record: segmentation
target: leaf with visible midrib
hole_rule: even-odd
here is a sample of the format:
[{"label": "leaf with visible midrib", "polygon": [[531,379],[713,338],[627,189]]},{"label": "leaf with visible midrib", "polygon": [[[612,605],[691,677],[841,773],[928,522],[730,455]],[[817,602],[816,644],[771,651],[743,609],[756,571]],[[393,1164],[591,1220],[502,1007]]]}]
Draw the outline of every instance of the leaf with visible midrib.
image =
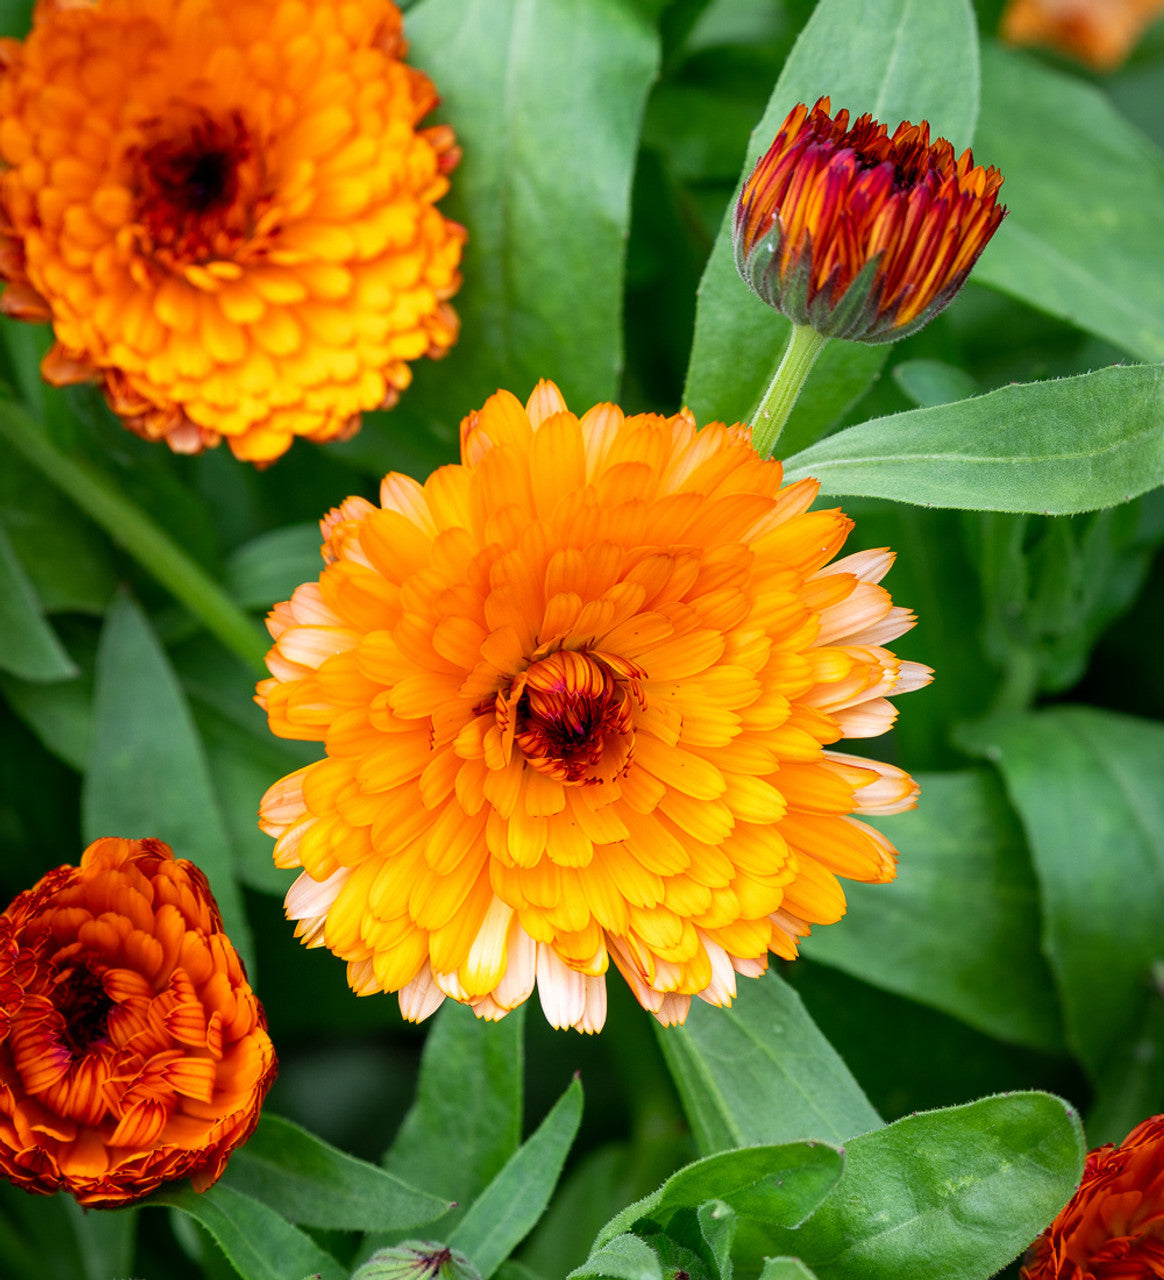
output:
[{"label": "leaf with visible midrib", "polygon": [[1116,366],[1073,377],[1002,388],[975,398],[875,419],[843,430],[787,460],[786,478],[817,477],[823,493],[880,497],[923,505],[981,510],[1068,515],[1119,504],[1164,483],[1164,365]]}]

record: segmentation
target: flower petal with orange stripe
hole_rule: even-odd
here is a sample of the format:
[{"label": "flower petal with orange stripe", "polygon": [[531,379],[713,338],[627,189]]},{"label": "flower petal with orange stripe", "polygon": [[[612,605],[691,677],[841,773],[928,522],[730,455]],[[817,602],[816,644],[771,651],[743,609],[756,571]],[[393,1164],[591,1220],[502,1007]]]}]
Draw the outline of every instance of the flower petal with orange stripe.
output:
[{"label": "flower petal with orange stripe", "polygon": [[162,1183],[186,1177],[201,1191],[220,1177],[231,1151],[250,1136],[277,1066],[262,1007],[250,988],[202,872],[158,841],[107,838],[88,847],[79,867],[61,866],[14,900],[0,918],[0,1172],[23,1189],[40,1194],[66,1190],[85,1206],[117,1207],[146,1195]]},{"label": "flower petal with orange stripe", "polygon": [[554,384],[541,382],[526,405],[501,391],[461,424],[462,464],[440,468],[423,484],[393,473],[381,485],[380,506],[351,497],[322,520],[324,572],[271,612],[270,676],[257,692],[276,734],[323,742],[327,757],[276,782],[260,806],[278,866],[301,869],[285,903],[301,939],[343,958],[356,993],[397,992],[406,1017],[425,1018],[448,996],[496,1019],[537,991],[550,1023],[594,1032],[605,1020],[605,974],[613,961],[644,1006],[666,1024],[684,1020],[692,997],[729,1004],[739,975],[758,976],[773,953],[790,959],[812,924],[838,920],[845,907],[837,877],[886,882],[896,875],[893,847],[859,815],[895,813],[915,804],[915,784],[899,768],[830,750],[842,738],[880,735],[896,716],[890,698],[928,683],[929,669],[897,658],[886,646],[915,623],[879,584],[894,558],[883,548],[834,561],[852,525],[839,510],[810,511],[817,483],[782,484],[781,464],[756,456],[746,427],[711,424],[698,431],[690,414],[626,416],[611,403],[571,414]]}]

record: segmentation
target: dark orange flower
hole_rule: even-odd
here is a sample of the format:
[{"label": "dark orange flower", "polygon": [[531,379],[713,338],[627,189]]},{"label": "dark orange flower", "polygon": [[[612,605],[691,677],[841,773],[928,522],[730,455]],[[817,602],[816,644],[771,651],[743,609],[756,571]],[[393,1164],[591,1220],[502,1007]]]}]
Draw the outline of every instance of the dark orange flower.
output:
[{"label": "dark orange flower", "polygon": [[1112,70],[1125,61],[1148,26],[1164,14],[1164,0],[1009,0],[1000,22],[1000,36],[1011,44],[1043,46],[1080,60],[1100,71]]},{"label": "dark orange flower", "polygon": [[1164,1275],[1164,1115],[1156,1115],[1139,1124],[1119,1146],[1105,1145],[1089,1153],[1080,1187],[1049,1228],[1032,1245],[1021,1273],[1022,1280],[1153,1280]]},{"label": "dark orange flower", "polygon": [[203,874],[159,840],[99,839],[84,852],[79,867],[60,866],[14,900],[0,918],[0,1171],[18,1186],[41,1195],[64,1189],[85,1205],[111,1207],[139,1198],[164,1182],[186,1177],[201,1191],[218,1179],[232,1150],[248,1137],[258,1120],[261,1103],[275,1075],[276,1061],[262,1008],[251,989]]},{"label": "dark orange flower", "polygon": [[825,336],[872,343],[896,340],[920,328],[952,300],[1006,212],[995,200],[1003,179],[997,170],[974,166],[970,149],[957,158],[947,139],[930,143],[928,122],[900,124],[890,139],[886,126],[863,114],[850,129],[846,109],[830,116],[830,98],[822,97],[810,111],[803,103],[794,108],[743,188],[735,213],[734,238],[737,266],[746,282],[767,304]]},{"label": "dark orange flower", "polygon": [[411,379],[410,360],[443,354],[455,340],[458,320],[446,300],[455,292],[464,230],[436,210],[459,154],[449,127],[418,128],[438,100],[431,81],[405,63],[400,12],[387,0],[39,0],[27,41],[0,40],[0,278],[7,281],[0,308],[16,318],[52,321],[56,341],[41,370],[53,384],[95,379],[127,428],[185,453],[227,441],[238,458],[269,463],[299,435],[320,442],[352,434],[363,411],[393,404]]},{"label": "dark orange flower", "polygon": [[887,646],[916,621],[879,584],[894,560],[884,548],[835,559],[852,525],[837,509],[809,511],[819,485],[808,479],[782,487],[782,465],[758,458],[746,427],[696,426],[690,414],[626,416],[610,403],[573,415],[554,384],[540,383],[526,405],[502,391],[461,423],[462,464],[440,468],[423,484],[393,472],[382,481],[379,507],[353,496],[323,519],[323,576],[302,586],[267,619],[275,641],[258,697],[278,735],[324,742],[327,756],[272,785],[260,806],[279,866],[302,868],[285,902],[304,942],[340,956],[356,993],[397,992],[405,1017],[423,1019],[448,997],[497,1019],[537,992],[550,1023],[594,1032],[604,1024],[608,969],[619,969],[642,1004],[666,1025],[684,1021],[693,995],[720,1006],[735,997],[737,975],[760,976],[772,952],[790,960],[812,925],[839,920],[846,902],[837,877],[882,883],[895,877],[895,852],[882,833],[854,818],[912,809],[917,786],[900,768],[831,749],[840,739],[881,735],[897,715],[889,699],[928,683],[930,669],[897,658]]}]

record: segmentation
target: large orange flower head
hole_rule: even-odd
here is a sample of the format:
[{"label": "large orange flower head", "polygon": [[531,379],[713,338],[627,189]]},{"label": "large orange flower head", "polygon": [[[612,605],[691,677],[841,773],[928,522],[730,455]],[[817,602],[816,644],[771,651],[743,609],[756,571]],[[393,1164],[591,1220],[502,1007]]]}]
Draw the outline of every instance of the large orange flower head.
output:
[{"label": "large orange flower head", "polygon": [[866,113],[849,128],[847,109],[830,115],[830,98],[821,97],[811,111],[802,103],[792,110],[744,186],[735,212],[734,243],[737,266],[746,283],[770,306],[827,337],[874,343],[897,340],[919,329],[951,301],[1007,212],[996,200],[1003,178],[997,170],[975,166],[969,148],[957,159],[947,139],[930,142],[928,123],[901,123],[893,135]]},{"label": "large orange flower head", "polygon": [[251,990],[203,874],[159,840],[98,840],[85,851],[79,867],[60,866],[14,900],[0,918],[0,1172],[24,1190],[44,1194],[65,1189],[83,1205],[115,1207],[145,1195],[165,1182],[186,1177],[201,1191],[220,1177],[231,1151],[251,1134],[277,1065],[262,1008]]},{"label": "large orange flower head", "polygon": [[1089,1153],[1080,1187],[1051,1225],[1031,1247],[1021,1274],[1023,1280],[1153,1280],[1164,1275],[1164,1115],[1156,1115],[1140,1123],[1119,1146],[1105,1145]]},{"label": "large orange flower head", "polygon": [[96,379],[128,428],[190,453],[226,440],[238,457],[265,463],[285,452],[296,435],[322,442],[352,433],[363,410],[392,405],[410,380],[409,360],[443,354],[455,339],[458,324],[451,306],[464,232],[435,209],[458,154],[448,127],[416,128],[438,99],[428,78],[405,64],[400,14],[390,0],[38,0],[28,40],[0,42],[0,276],[8,282],[0,307],[11,316],[52,322],[56,340],[42,368],[51,383]]},{"label": "large orange flower head", "polygon": [[344,958],[356,992],[397,991],[406,1017],[423,1018],[448,996],[496,1019],[538,990],[551,1023],[596,1031],[605,1019],[605,973],[612,959],[643,1004],[665,1023],[682,1022],[693,994],[720,1005],[734,997],[736,972],[758,977],[772,952],[791,959],[811,923],[838,920],[845,904],[836,876],[883,882],[895,876],[894,851],[882,835],[848,815],[891,813],[914,806],[915,784],[898,768],[823,749],[841,738],[882,734],[895,717],[887,696],[926,684],[929,670],[898,659],[884,646],[915,622],[878,584],[894,557],[879,549],[829,565],[852,525],[838,510],[807,512],[819,486],[809,479],[781,489],[781,464],[757,456],[745,426],[697,428],[690,414],[627,416],[608,403],[575,417],[551,383],[540,383],[526,406],[502,391],[461,423],[462,464],[439,468],[424,485],[394,473],[383,480],[380,506],[352,497],[323,520],[325,571],[271,613],[271,673],[258,692],[276,734],[324,741],[327,757],[277,782],[260,806],[279,866],[304,868],[286,900],[302,939]]},{"label": "large orange flower head", "polygon": [[1003,40],[1013,44],[1042,46],[1082,61],[1098,71],[1112,71],[1126,60],[1148,28],[1164,14],[1164,0],[1008,0],[1000,21],[999,33]]}]

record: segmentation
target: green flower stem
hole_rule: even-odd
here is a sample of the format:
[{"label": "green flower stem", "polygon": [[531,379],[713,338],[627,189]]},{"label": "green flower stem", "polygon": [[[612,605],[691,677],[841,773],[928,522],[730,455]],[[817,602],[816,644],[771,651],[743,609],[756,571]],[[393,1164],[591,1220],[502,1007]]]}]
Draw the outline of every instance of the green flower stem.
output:
[{"label": "green flower stem", "polygon": [[793,325],[787,345],[780,363],[753,417],[752,426],[752,445],[763,459],[771,456],[781,432],[812,368],[828,340],[808,325]]},{"label": "green flower stem", "polygon": [[170,537],[167,533],[136,505],[117,492],[105,476],[83,459],[72,458],[59,449],[34,419],[11,402],[0,402],[0,438],[8,442],[19,454],[62,491],[227,646],[257,672],[265,672],[265,654],[268,646],[260,629]]}]

